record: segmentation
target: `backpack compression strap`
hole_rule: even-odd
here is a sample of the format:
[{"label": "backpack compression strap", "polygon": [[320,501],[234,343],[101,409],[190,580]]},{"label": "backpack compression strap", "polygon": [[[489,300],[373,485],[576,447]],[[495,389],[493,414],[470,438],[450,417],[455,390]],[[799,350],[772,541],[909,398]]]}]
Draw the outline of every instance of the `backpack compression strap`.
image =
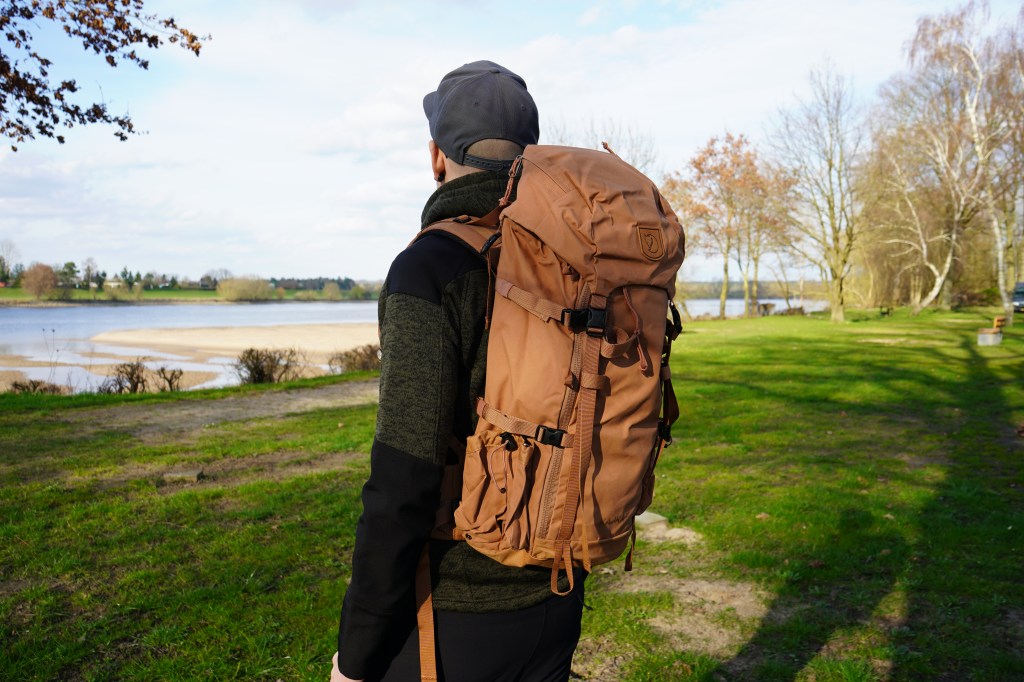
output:
[{"label": "backpack compression strap", "polygon": [[[572,559],[571,540],[579,509],[585,502],[582,488],[591,462],[598,386],[580,384],[577,401],[576,441],[571,451],[570,469],[563,512],[555,542],[551,579],[551,592],[564,596],[574,588],[574,575]],[[578,362],[582,374],[598,375],[602,338],[584,327],[577,334],[577,341],[574,345],[573,367]],[[606,304],[606,297],[590,294],[589,287],[585,284],[582,304],[588,308],[604,311]],[[581,526],[582,534],[581,545],[583,566],[588,572],[591,568],[588,537],[585,523]],[[558,589],[559,570],[564,565],[568,576],[570,590],[563,592]]]}]

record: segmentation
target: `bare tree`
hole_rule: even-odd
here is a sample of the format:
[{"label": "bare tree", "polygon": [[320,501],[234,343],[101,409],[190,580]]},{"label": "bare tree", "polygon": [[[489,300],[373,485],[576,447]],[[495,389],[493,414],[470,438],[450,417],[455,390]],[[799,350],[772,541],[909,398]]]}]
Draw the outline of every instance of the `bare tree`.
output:
[{"label": "bare tree", "polygon": [[918,64],[907,76],[894,78],[883,88],[878,118],[880,126],[875,135],[875,151],[879,167],[879,200],[886,208],[881,214],[890,232],[882,238],[901,249],[894,255],[908,257],[901,273],[917,267],[928,273],[931,282],[919,278],[917,290],[912,293],[911,302],[916,312],[933,303],[945,287],[959,247],[961,236],[977,212],[977,196],[983,179],[970,134],[961,79],[940,64]]},{"label": "bare tree", "polygon": [[1005,113],[1008,126],[1007,159],[1000,184],[1001,190],[999,198],[1004,218],[1004,228],[1007,234],[1008,275],[1007,284],[1011,286],[1024,279],[1024,8],[1022,8],[1014,24],[1003,28],[994,40],[999,60],[997,84],[1002,93],[1001,100],[1005,107]]},{"label": "bare tree", "polygon": [[856,191],[855,172],[862,141],[861,127],[855,113],[848,81],[836,74],[831,66],[810,73],[811,96],[807,101],[799,101],[795,108],[781,112],[771,142],[780,164],[792,174],[795,202],[793,248],[818,268],[828,288],[832,322],[841,322],[845,320],[846,280],[851,268],[851,256],[860,232],[860,201]]},{"label": "bare tree", "polygon": [[999,56],[1000,46],[996,39],[982,35],[982,25],[988,20],[988,2],[971,0],[958,9],[934,16],[926,16],[919,20],[916,34],[910,44],[909,54],[912,65],[943,70],[956,79],[965,125],[965,133],[973,154],[978,178],[970,194],[970,200],[978,203],[980,217],[991,232],[998,287],[1005,314],[1012,318],[1011,284],[1008,280],[1006,257],[1008,241],[1003,218],[1005,211],[1000,210],[1001,180],[1006,178],[1012,166],[1013,155],[1005,153],[1013,133],[1011,110],[1020,108],[1019,93],[1008,101],[1006,87],[1013,83],[1006,61]]},{"label": "bare tree", "polygon": [[18,257],[18,251],[14,242],[10,239],[5,238],[0,241],[0,282],[7,284],[13,273],[15,262]]},{"label": "bare tree", "polygon": [[545,124],[544,143],[598,149],[602,149],[604,142],[614,152],[643,173],[650,175],[654,172],[658,157],[653,137],[648,133],[644,132],[635,124],[623,122],[613,118],[608,118],[598,121],[592,118],[570,123],[562,119],[555,119]]},{"label": "bare tree", "polygon": [[95,299],[96,289],[94,279],[98,271],[98,265],[94,258],[89,257],[82,261],[80,268],[81,279],[85,287],[91,294]]}]

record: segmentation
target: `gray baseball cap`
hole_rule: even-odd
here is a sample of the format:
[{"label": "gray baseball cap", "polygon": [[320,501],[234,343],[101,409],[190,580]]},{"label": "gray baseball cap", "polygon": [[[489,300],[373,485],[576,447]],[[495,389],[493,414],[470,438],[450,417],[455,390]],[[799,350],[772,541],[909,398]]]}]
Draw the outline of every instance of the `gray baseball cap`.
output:
[{"label": "gray baseball cap", "polygon": [[447,156],[457,163],[482,169],[499,171],[510,168],[511,160],[486,159],[467,154],[466,150],[474,143],[486,139],[501,139],[511,141],[524,147],[530,144],[536,144],[539,138],[538,111],[524,80],[518,75],[491,61],[476,61],[462,66],[445,75],[437,89],[424,97],[423,106],[433,140]]}]

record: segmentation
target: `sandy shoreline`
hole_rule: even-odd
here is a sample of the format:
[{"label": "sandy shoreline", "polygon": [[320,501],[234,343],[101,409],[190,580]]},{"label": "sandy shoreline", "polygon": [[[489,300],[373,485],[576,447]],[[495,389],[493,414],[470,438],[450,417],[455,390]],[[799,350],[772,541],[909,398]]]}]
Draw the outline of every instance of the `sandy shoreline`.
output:
[{"label": "sandy shoreline", "polygon": [[90,340],[96,343],[138,347],[196,357],[229,355],[234,357],[247,348],[294,348],[304,353],[313,361],[324,362],[332,353],[378,342],[377,325],[369,323],[346,323],[342,324],[316,324],[166,329],[121,330],[101,333]]},{"label": "sandy shoreline", "polygon": [[[89,341],[101,346],[120,346],[139,350],[138,358],[171,368],[177,364],[175,360],[166,358],[166,353],[178,357],[190,365],[182,381],[182,388],[193,387],[221,376],[225,366],[225,358],[233,360],[246,348],[297,349],[309,364],[324,365],[332,354],[364,345],[378,343],[377,325],[370,323],[336,323],[324,324],[190,328],[175,329],[159,328],[111,331],[94,336]],[[68,369],[82,368],[102,381],[116,365],[136,358],[99,350],[86,354],[90,363],[84,368],[82,363],[44,362],[14,355],[0,355],[0,391],[7,390],[13,381],[24,381],[31,373],[19,370],[37,370],[47,368],[53,382],[60,384]]]}]

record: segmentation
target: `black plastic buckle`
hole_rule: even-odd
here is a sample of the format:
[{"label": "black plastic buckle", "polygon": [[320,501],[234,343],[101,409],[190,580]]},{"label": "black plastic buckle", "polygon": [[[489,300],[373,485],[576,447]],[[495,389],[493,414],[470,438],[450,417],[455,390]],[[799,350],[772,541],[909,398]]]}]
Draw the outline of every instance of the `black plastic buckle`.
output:
[{"label": "black plastic buckle", "polygon": [[679,311],[678,310],[673,301],[669,301],[669,306],[672,318],[671,319],[669,329],[670,330],[667,334],[670,340],[675,340],[682,332],[682,323]]},{"label": "black plastic buckle", "polygon": [[672,442],[671,430],[669,426],[660,420],[658,423],[658,430],[659,436],[666,446]]},{"label": "black plastic buckle", "polygon": [[555,428],[555,429],[544,426],[540,426],[537,431],[535,438],[540,443],[557,447],[562,447],[562,439],[566,432],[563,430]]},{"label": "black plastic buckle", "polygon": [[509,432],[504,432],[500,434],[500,436],[506,450],[510,452],[516,451],[518,447],[513,435]]},{"label": "black plastic buckle", "polygon": [[482,256],[485,255],[494,244],[501,236],[501,231],[495,231],[485,242],[478,253]]},{"label": "black plastic buckle", "polygon": [[607,313],[606,309],[585,308],[583,309],[564,309],[562,312],[562,322],[568,327],[576,332],[586,329],[588,335],[593,336],[603,336],[606,327],[607,317]]}]

